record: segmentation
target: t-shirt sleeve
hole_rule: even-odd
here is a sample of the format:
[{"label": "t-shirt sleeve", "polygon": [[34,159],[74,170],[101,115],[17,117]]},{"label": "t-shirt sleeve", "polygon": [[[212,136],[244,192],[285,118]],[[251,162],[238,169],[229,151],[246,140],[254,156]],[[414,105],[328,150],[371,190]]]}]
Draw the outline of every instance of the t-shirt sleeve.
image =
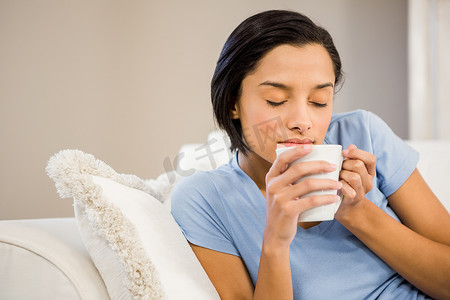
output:
[{"label": "t-shirt sleeve", "polygon": [[240,256],[238,251],[227,229],[226,221],[226,214],[221,204],[220,197],[209,177],[205,172],[199,172],[179,182],[174,188],[171,200],[171,212],[175,220],[178,224],[187,240],[192,244],[213,250],[238,256]]},{"label": "t-shirt sleeve", "polygon": [[380,118],[374,114],[369,112],[368,117],[370,134],[372,141],[373,152],[377,158],[376,172],[379,180],[378,184],[379,188],[387,198],[400,188],[403,183],[408,179],[416,167],[419,157],[418,151],[416,151],[395,134],[387,124]]}]

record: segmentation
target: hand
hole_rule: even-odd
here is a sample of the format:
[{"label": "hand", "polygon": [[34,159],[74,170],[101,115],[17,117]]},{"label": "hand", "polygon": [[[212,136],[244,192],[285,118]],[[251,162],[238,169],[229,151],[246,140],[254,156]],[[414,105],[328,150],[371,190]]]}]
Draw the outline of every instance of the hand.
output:
[{"label": "hand", "polygon": [[340,174],[340,180],[343,184],[341,191],[343,195],[343,200],[335,216],[338,220],[340,216],[345,214],[346,211],[356,205],[361,201],[365,199],[365,195],[373,188],[373,179],[375,175],[376,165],[376,157],[372,154],[357,148],[355,145],[350,145],[347,149],[343,151],[344,160]]},{"label": "hand", "polygon": [[314,207],[336,202],[339,198],[335,195],[324,195],[304,196],[312,191],[340,189],[342,185],[339,181],[324,179],[307,179],[297,182],[301,178],[308,175],[320,173],[329,172],[336,170],[336,166],[324,161],[318,161],[302,162],[290,165],[294,161],[304,156],[312,151],[311,145],[304,145],[295,147],[278,155],[266,176],[266,202],[267,208],[266,227],[264,233],[264,240],[265,244],[270,243],[277,246],[289,246],[295,236],[297,229],[298,217],[302,212]]}]

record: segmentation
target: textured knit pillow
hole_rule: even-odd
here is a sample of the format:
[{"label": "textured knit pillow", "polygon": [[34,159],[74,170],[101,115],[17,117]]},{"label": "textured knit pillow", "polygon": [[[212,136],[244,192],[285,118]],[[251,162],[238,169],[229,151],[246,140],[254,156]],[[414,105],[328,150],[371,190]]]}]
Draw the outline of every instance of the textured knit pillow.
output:
[{"label": "textured knit pillow", "polygon": [[173,184],[163,175],[152,181],[145,181],[133,175],[118,174],[106,164],[90,155],[77,150],[63,150],[50,158],[46,170],[49,177],[53,179],[59,195],[63,198],[73,197],[76,217],[84,243],[104,281],[111,299],[219,299],[217,293],[167,208],[160,203],[170,194]]}]

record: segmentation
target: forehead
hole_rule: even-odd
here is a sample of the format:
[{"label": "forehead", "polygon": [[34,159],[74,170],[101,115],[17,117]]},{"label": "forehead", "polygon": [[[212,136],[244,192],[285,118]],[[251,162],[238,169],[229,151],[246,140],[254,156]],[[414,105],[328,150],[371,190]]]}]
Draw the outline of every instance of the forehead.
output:
[{"label": "forehead", "polygon": [[245,78],[243,83],[250,80],[254,80],[262,82],[266,80],[285,83],[290,85],[305,84],[311,83],[316,85],[329,81],[334,82],[335,77],[333,63],[330,56],[325,48],[318,44],[309,44],[301,47],[290,45],[281,45],[276,47],[267,53],[259,62],[254,71]]}]

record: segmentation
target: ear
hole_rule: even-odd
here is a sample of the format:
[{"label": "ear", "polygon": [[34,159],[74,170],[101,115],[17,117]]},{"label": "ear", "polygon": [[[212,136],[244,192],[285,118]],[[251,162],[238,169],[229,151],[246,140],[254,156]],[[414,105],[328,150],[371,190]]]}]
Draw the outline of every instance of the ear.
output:
[{"label": "ear", "polygon": [[239,119],[240,117],[240,112],[238,103],[236,102],[234,106],[231,110],[230,112],[231,114],[231,119]]}]

